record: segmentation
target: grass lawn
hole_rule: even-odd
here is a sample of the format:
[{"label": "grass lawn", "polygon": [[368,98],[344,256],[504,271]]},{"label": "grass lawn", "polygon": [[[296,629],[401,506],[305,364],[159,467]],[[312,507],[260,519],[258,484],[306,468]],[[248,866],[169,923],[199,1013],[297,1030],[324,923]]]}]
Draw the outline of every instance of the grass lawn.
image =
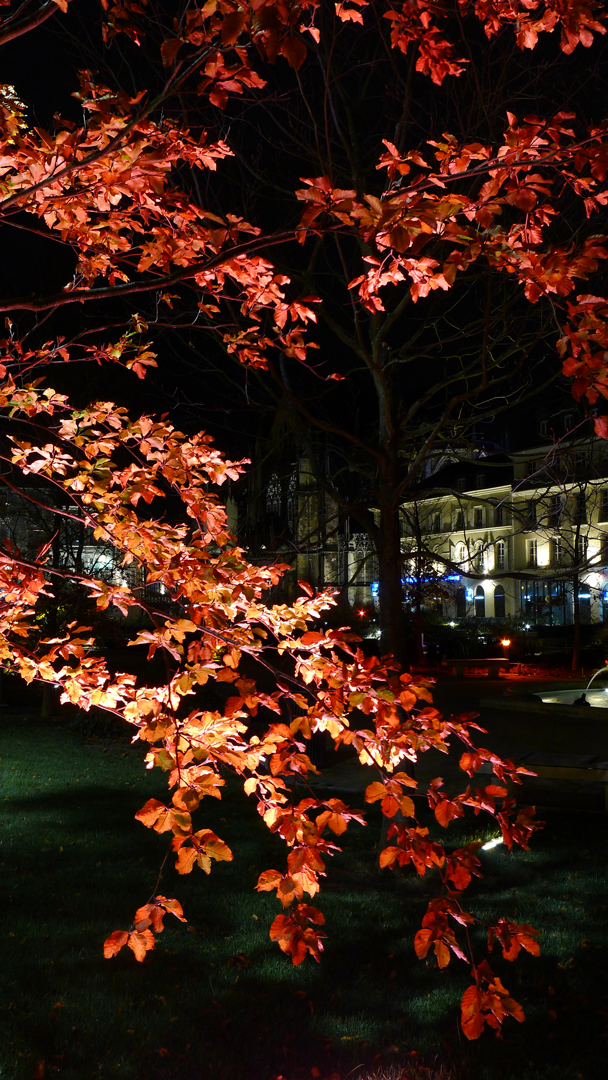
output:
[{"label": "grass lawn", "polygon": [[[321,966],[310,960],[295,969],[268,938],[268,926],[279,909],[273,897],[253,892],[260,869],[284,866],[284,845],[268,832],[235,783],[221,802],[207,800],[197,818],[225,838],[235,853],[234,863],[216,865],[208,878],[199,871],[181,879],[169,868],[158,891],[181,899],[189,926],[168,917],[155,951],[140,965],[126,949],[112,961],[102,959],[102,942],[111,930],[126,928],[153,888],[167,841],[134,821],[134,814],[149,797],[165,798],[164,774],[142,770],[142,749],[125,742],[86,741],[62,722],[40,722],[10,708],[0,714],[0,905],[3,925],[0,1000],[0,1079],[32,1080],[37,1062],[45,1061],[45,1075],[74,1080],[102,1077],[165,1080],[306,1080],[310,1077],[388,1075],[392,1065],[445,1063],[445,1077],[498,1080],[605,1080],[608,1031],[608,842],[607,817],[602,814],[547,812],[547,829],[535,839],[532,852],[509,856],[502,847],[483,855],[485,877],[476,887],[476,910],[490,918],[502,913],[541,930],[542,958],[521,957],[512,965],[495,956],[495,968],[526,1011],[527,1023],[506,1022],[504,1043],[489,1033],[474,1045],[460,1038],[457,1023],[459,997],[469,978],[455,960],[445,972],[415,958],[412,941],[431,893],[429,880],[375,869],[379,816],[371,809],[368,829],[354,825],[345,836],[345,855],[335,856],[321,901],[329,936]],[[475,818],[453,833],[455,844],[487,838],[495,832]]]}]

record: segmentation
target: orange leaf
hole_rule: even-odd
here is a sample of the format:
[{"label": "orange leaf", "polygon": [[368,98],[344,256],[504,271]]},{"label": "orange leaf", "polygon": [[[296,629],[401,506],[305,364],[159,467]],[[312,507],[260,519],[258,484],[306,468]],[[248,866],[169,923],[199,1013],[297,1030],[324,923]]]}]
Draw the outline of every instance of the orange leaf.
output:
[{"label": "orange leaf", "polygon": [[374,782],[368,786],[365,791],[365,802],[372,803],[384,798],[386,791],[385,786],[379,782]]},{"label": "orange leaf", "polygon": [[194,863],[198,861],[199,865],[204,869],[206,873],[210,873],[210,859],[203,857],[201,858],[193,847],[182,847],[179,851],[176,863],[176,868],[179,874],[186,874],[192,871]]},{"label": "orange leaf", "polygon": [[167,807],[156,799],[149,799],[144,806],[135,814],[135,818],[148,827],[153,827],[162,812],[166,812]]},{"label": "orange leaf", "polygon": [[162,905],[166,912],[173,914],[177,919],[183,922],[187,921],[184,916],[182,907],[179,901],[175,899],[168,899],[165,897],[160,895],[155,898],[155,902]]},{"label": "orange leaf", "polygon": [[128,944],[134,954],[136,959],[141,963],[145,957],[146,952],[154,949],[155,945],[153,934],[148,929],[141,932],[134,931],[129,935]]},{"label": "orange leaf", "polygon": [[400,801],[394,794],[387,794],[383,799],[381,805],[382,812],[386,817],[391,818],[396,815],[400,808]]},{"label": "orange leaf", "polygon": [[270,891],[277,888],[281,881],[283,876],[277,870],[267,870],[260,875],[256,887],[256,891]]},{"label": "orange leaf", "polygon": [[128,933],[124,931],[115,931],[105,940],[104,944],[103,953],[105,958],[111,958],[117,954],[127,942],[129,937]]},{"label": "orange leaf", "polygon": [[439,968],[444,968],[450,963],[450,953],[449,949],[444,942],[440,940],[436,940],[434,943],[434,948]]},{"label": "orange leaf", "polygon": [[379,860],[379,864],[382,869],[393,865],[401,851],[401,849],[395,846],[389,846],[380,853]]},{"label": "orange leaf", "polygon": [[174,806],[181,810],[184,810],[191,813],[197,808],[200,802],[200,795],[195,791],[190,788],[179,788],[174,794],[172,799]]},{"label": "orange leaf", "polygon": [[434,811],[436,819],[442,827],[447,828],[451,820],[463,815],[463,810],[461,804],[448,799],[442,799],[436,805]]}]

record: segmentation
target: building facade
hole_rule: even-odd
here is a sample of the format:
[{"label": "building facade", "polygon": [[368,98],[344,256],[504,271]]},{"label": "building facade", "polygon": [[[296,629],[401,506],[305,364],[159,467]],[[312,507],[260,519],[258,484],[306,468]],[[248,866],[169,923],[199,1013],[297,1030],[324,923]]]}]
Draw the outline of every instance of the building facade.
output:
[{"label": "building facade", "polygon": [[608,455],[602,440],[581,440],[564,447],[542,445],[503,458],[453,461],[432,475],[426,483],[427,491],[403,507],[404,550],[411,579],[424,578],[419,587],[431,595],[433,583],[443,614],[451,620],[469,619],[518,620],[531,625],[567,625],[578,619],[583,623],[608,621]]}]

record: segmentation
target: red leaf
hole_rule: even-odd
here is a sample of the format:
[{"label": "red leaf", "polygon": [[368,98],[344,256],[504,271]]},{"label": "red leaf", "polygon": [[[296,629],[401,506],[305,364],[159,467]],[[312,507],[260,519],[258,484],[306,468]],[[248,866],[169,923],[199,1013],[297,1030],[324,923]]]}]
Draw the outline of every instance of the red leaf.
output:
[{"label": "red leaf", "polygon": [[417,957],[420,959],[426,957],[433,939],[433,931],[430,929],[421,929],[416,934],[414,940],[414,945]]},{"label": "red leaf", "polygon": [[299,69],[306,57],[307,53],[307,47],[300,37],[288,37],[281,43],[280,52],[287,59],[290,66],[295,69]]},{"label": "red leaf", "polygon": [[232,45],[237,39],[246,22],[247,18],[246,11],[228,13],[223,19],[221,32],[222,34],[222,42],[224,46]]},{"label": "red leaf", "polygon": [[161,46],[161,54],[163,65],[167,67],[171,66],[182,43],[181,38],[169,38],[164,41]]},{"label": "red leaf", "polygon": [[481,1010],[481,994],[477,985],[472,985],[465,990],[461,1003],[461,1025],[464,1035],[470,1040],[477,1039],[483,1031],[484,1027],[484,1019]]}]

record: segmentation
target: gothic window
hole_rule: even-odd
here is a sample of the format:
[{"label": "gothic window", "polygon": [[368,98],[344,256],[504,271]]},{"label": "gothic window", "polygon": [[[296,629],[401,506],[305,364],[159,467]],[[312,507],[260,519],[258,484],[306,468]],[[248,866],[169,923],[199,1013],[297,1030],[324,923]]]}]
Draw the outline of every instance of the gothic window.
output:
[{"label": "gothic window", "polygon": [[277,474],[273,473],[267,488],[266,495],[266,512],[273,514],[280,515],[281,509],[281,485]]}]

